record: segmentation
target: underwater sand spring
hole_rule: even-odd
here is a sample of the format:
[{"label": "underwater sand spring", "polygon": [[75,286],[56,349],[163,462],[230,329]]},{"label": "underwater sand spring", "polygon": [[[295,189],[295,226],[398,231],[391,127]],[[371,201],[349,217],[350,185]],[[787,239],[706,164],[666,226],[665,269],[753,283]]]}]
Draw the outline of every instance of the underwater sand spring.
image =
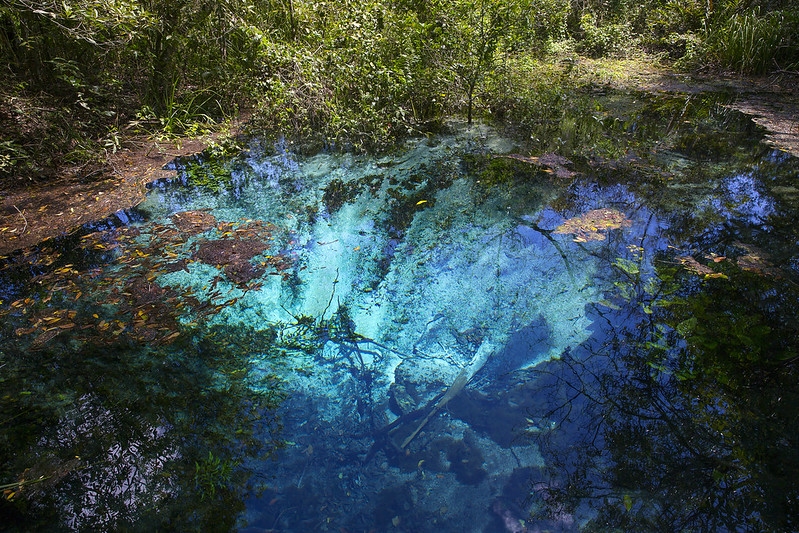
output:
[{"label": "underwater sand spring", "polygon": [[7,259],[2,272],[2,396],[0,400],[3,506],[11,530],[48,530],[437,531],[610,531],[783,529],[796,521],[796,345],[797,339],[796,160],[758,143],[760,135],[747,119],[710,101],[700,101],[679,127],[668,127],[684,99],[630,99],[623,118],[589,117],[581,127],[541,133],[544,145],[506,138],[488,127],[459,127],[381,156],[323,153],[307,157],[256,141],[230,160],[179,162],[179,180],[155,184],[144,204],[75,235]]}]

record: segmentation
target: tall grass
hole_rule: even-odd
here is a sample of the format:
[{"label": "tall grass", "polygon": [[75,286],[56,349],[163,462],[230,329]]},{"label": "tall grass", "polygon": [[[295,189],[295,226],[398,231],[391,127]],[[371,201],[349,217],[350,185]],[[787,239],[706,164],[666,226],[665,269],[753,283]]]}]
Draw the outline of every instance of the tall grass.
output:
[{"label": "tall grass", "polygon": [[729,69],[741,74],[761,74],[780,68],[794,68],[799,62],[799,15],[793,12],[777,11],[761,15],[758,10],[736,13],[711,31],[710,40],[710,48],[721,67]]}]

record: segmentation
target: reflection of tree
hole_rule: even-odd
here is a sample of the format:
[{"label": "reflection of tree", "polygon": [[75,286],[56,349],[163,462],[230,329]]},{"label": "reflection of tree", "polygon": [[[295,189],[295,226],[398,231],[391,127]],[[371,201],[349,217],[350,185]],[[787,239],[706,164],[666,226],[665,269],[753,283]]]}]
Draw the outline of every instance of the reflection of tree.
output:
[{"label": "reflection of tree", "polygon": [[[8,357],[4,385],[16,393],[35,390],[21,401],[7,397],[0,401],[0,416],[5,434],[0,438],[0,472],[3,480],[46,478],[39,484],[24,487],[10,502],[4,501],[0,513],[16,516],[17,523],[3,523],[12,530],[59,530],[65,526],[74,530],[208,530],[221,531],[234,529],[249,489],[247,463],[268,456],[280,446],[277,433],[281,427],[273,414],[282,397],[277,378],[266,373],[258,379],[248,357],[260,347],[267,352],[272,333],[226,327],[188,333],[169,347],[154,348],[121,341],[99,348],[87,345],[72,351],[55,347],[29,354],[5,352]],[[40,365],[34,373],[24,358],[38,357]]]},{"label": "reflection of tree", "polygon": [[[540,379],[548,395],[546,408],[540,415],[558,422],[558,429],[539,438],[550,470],[550,479],[533,487],[541,497],[540,516],[573,513],[592,516],[584,530],[663,531],[796,531],[799,514],[799,430],[796,423],[799,391],[793,359],[796,353],[795,292],[787,283],[766,282],[740,272],[730,272],[733,282],[713,279],[685,297],[659,301],[660,305],[620,305],[618,309],[595,309],[595,332],[589,342],[543,369]],[[733,279],[745,281],[739,287]],[[671,275],[661,271],[661,279]]]}]

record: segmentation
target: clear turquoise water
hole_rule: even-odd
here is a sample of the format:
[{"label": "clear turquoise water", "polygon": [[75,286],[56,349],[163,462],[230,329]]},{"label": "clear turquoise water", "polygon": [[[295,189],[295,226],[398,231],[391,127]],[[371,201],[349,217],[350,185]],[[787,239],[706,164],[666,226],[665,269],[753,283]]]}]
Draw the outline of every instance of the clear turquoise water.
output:
[{"label": "clear turquoise water", "polygon": [[[236,157],[179,163],[179,180],[157,183],[137,209],[88,226],[80,233],[6,259],[2,271],[1,482],[9,484],[1,510],[12,530],[471,531],[658,531],[791,530],[797,518],[796,347],[798,161],[761,143],[762,133],[718,99],[613,95],[595,99],[564,127],[542,123],[540,131],[503,134],[489,127],[453,123],[439,135],[409,141],[393,153],[376,156],[330,153],[302,155],[288,145],[254,140]],[[222,186],[196,186],[214,171]]]}]

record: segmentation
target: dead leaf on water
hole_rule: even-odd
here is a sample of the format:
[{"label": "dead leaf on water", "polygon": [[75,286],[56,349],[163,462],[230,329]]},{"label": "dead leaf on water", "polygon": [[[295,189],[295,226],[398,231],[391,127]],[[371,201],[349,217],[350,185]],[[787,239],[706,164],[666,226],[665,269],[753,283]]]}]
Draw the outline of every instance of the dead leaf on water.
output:
[{"label": "dead leaf on water", "polygon": [[633,222],[618,210],[607,208],[602,208],[589,211],[579,216],[568,219],[555,229],[553,233],[558,234],[569,234],[574,235],[574,242],[601,241],[606,239],[606,231],[630,227]]},{"label": "dead leaf on water", "polygon": [[172,221],[179,230],[185,233],[192,235],[204,232],[216,226],[217,222],[215,217],[210,213],[203,211],[195,210],[197,211],[188,211],[176,213],[171,217]]},{"label": "dead leaf on water", "polygon": [[769,260],[767,254],[753,245],[739,242],[734,242],[735,246],[744,250],[747,253],[737,258],[736,262],[739,267],[743,270],[763,276],[767,276],[777,278],[781,278],[781,271],[772,264]]},{"label": "dead leaf on water", "polygon": [[679,263],[688,271],[698,275],[702,276],[706,279],[715,279],[713,278],[727,279],[726,275],[720,272],[715,271],[709,267],[700,263],[694,258],[691,256],[681,256],[676,258]]},{"label": "dead leaf on water", "polygon": [[46,331],[39,335],[32,343],[32,347],[37,348],[42,346],[57,336],[61,331],[59,328],[54,328]]}]

